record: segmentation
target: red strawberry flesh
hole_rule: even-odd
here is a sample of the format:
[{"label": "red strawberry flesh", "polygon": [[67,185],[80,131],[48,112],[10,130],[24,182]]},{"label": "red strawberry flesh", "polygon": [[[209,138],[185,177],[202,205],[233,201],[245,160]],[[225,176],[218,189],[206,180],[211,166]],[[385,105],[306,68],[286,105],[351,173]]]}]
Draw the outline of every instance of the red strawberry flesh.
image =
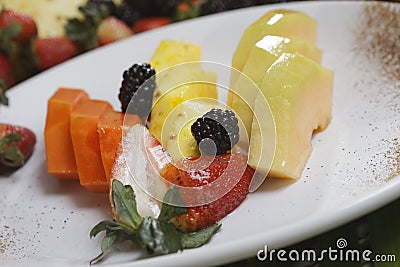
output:
[{"label": "red strawberry flesh", "polygon": [[[255,171],[247,165],[247,156],[240,154],[226,154],[217,156],[208,167],[204,168],[200,165],[204,165],[204,160],[197,158],[184,159],[179,166],[186,166],[182,169],[170,164],[162,170],[161,175],[170,182],[179,186],[188,187],[197,187],[211,184],[219,179],[223,179],[222,177],[235,180],[235,176],[239,178],[237,183],[221,197],[207,204],[192,207],[188,207],[188,213],[177,217],[173,219],[173,223],[182,231],[191,232],[202,229],[222,219],[236,209],[245,199],[249,191],[249,187]],[[191,201],[191,197],[182,193],[183,202]],[[222,188],[218,185],[214,190],[226,190],[226,188]],[[186,171],[191,168],[193,171]],[[196,167],[199,168],[195,172]],[[220,192],[216,192],[218,195]]]},{"label": "red strawberry flesh", "polygon": [[75,56],[77,53],[77,46],[71,41],[67,38],[63,37],[53,37],[49,38],[40,38],[35,40],[33,46],[34,44],[34,49],[38,64],[38,69],[41,70],[47,69]]},{"label": "red strawberry flesh", "polygon": [[21,29],[19,33],[13,40],[19,43],[25,42],[37,36],[38,32],[37,26],[34,20],[29,16],[23,13],[13,10],[5,9],[1,11],[0,18],[0,28],[5,28],[13,24],[17,24],[21,26]]},{"label": "red strawberry flesh", "polygon": [[140,19],[136,22],[134,23],[133,28],[132,26],[134,32],[137,33],[143,32],[157,28],[163,26],[170,24],[171,22],[170,18],[166,17],[148,17],[146,18]]},{"label": "red strawberry flesh", "polygon": [[107,18],[99,25],[98,31],[98,35],[99,45],[104,45],[109,44],[114,42],[128,37],[132,35],[133,33],[131,29],[124,22],[120,20],[115,17],[112,16]]},{"label": "red strawberry flesh", "polygon": [[3,80],[6,84],[6,88],[9,88],[15,85],[15,78],[13,73],[11,64],[10,62],[4,55],[0,54],[0,80]]}]

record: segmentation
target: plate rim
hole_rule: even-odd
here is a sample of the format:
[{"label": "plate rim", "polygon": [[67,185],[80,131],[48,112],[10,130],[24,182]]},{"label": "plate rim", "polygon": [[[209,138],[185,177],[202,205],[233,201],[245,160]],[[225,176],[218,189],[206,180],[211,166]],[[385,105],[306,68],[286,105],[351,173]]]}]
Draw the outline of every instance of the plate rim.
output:
[{"label": "plate rim", "polygon": [[[244,259],[250,256],[256,256],[257,249],[263,249],[257,245],[263,241],[254,242],[254,237],[250,236],[243,240],[235,240],[227,245],[221,244],[211,247],[206,246],[200,249],[190,250],[183,252],[190,255],[183,258],[180,253],[140,259],[133,262],[117,263],[107,263],[106,266],[155,266],[162,261],[164,266],[196,266],[214,265],[224,264]],[[397,199],[400,194],[400,182],[399,177],[395,177],[389,182],[381,186],[376,190],[366,196],[359,198],[342,212],[338,214],[327,216],[326,221],[321,228],[317,231],[310,226],[310,222],[313,218],[302,220],[296,224],[305,227],[302,233],[296,235],[296,239],[288,238],[281,239],[279,248],[286,246],[335,228],[372,212]],[[369,1],[367,2],[354,0],[350,1],[321,1],[301,1],[285,3],[277,3],[251,7],[219,13],[176,23],[148,32],[143,33],[139,36],[133,36],[121,42],[130,42],[131,38],[141,38],[146,35],[156,35],[158,32],[175,27],[179,27],[184,23],[198,23],[203,20],[214,19],[224,15],[245,12],[252,12],[259,9],[263,9],[267,10],[284,7],[288,8],[300,6],[319,6],[338,5],[343,6],[368,5],[381,2],[377,1]],[[22,90],[37,79],[44,79],[53,72],[67,64],[71,64],[83,57],[88,57],[102,49],[108,49],[105,47],[90,51],[75,58],[43,72],[24,81],[12,88],[8,93],[12,96],[13,91]],[[207,258],[205,262],[199,263],[186,260],[191,257],[199,257],[212,251],[219,256]],[[277,228],[278,234],[282,232],[287,232],[294,228],[293,224],[288,224]],[[257,236],[257,240],[265,239],[265,236],[270,234],[270,232],[263,232]],[[227,255],[221,252],[228,250],[231,252],[232,258],[226,259]],[[174,262],[170,265],[165,261],[172,260]],[[116,43],[109,46],[118,46],[120,42]],[[38,141],[44,141],[40,137]],[[249,254],[251,250],[254,254]]]}]

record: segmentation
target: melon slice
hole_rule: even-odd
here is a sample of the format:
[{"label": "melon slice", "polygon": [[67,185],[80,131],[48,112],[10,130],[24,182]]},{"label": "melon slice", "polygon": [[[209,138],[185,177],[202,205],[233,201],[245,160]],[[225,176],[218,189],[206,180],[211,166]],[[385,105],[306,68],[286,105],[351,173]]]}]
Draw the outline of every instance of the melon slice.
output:
[{"label": "melon slice", "polygon": [[[304,39],[294,37],[290,38],[272,35],[267,35],[253,46],[251,50],[248,58],[243,68],[242,73],[239,77],[234,88],[235,96],[231,97],[233,103],[228,103],[237,114],[240,114],[242,120],[248,134],[250,134],[253,117],[254,102],[258,92],[258,89],[261,85],[264,76],[268,69],[278,58],[283,53],[293,53],[297,52],[309,58],[317,63],[321,61],[322,52],[315,45]],[[253,87],[254,90],[248,86],[248,79],[252,80],[258,88]]]},{"label": "melon slice", "polygon": [[241,71],[248,57],[250,51],[254,44],[267,35],[277,35],[287,37],[292,36],[296,36],[309,41],[314,44],[316,43],[317,25],[316,21],[304,13],[303,12],[287,10],[274,10],[266,13],[255,22],[246,28],[240,40],[232,60],[232,66],[238,70]]},{"label": "melon slice", "polygon": [[[332,105],[333,73],[311,60],[298,53],[284,53],[272,64],[265,75],[261,84],[261,90],[271,109],[276,127],[276,147],[274,159],[270,170],[270,163],[260,159],[262,144],[271,137],[259,130],[252,130],[250,142],[249,159],[249,165],[261,172],[273,177],[297,179],[301,176],[303,170],[312,151],[312,135],[314,131],[324,130],[330,124]],[[273,127],[270,120],[259,120],[260,128],[269,129]],[[258,110],[257,99],[255,109]],[[255,128],[256,121],[252,120]]]},{"label": "melon slice", "polygon": [[[233,55],[231,66],[238,71],[241,72],[249,56],[251,50],[258,41],[268,35],[276,35],[286,37],[297,37],[308,41],[313,44],[316,44],[317,32],[317,22],[312,18],[303,12],[287,10],[274,10],[268,12],[265,14],[252,24],[246,28]],[[233,71],[231,76],[230,87],[233,88],[238,78],[237,72]],[[228,104],[231,104],[231,94],[228,94]]]}]

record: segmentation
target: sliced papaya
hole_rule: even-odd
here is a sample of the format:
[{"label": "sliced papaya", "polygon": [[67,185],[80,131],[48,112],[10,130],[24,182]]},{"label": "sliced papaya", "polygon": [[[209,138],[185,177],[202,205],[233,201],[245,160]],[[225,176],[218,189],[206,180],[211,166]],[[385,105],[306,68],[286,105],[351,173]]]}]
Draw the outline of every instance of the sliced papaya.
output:
[{"label": "sliced papaya", "polygon": [[71,114],[70,130],[76,163],[79,176],[80,184],[93,192],[108,192],[109,186],[109,182],[104,171],[100,148],[99,136],[98,133],[98,123],[103,114],[112,110],[112,106],[107,101],[91,100],[82,103],[73,110]]},{"label": "sliced papaya", "polygon": [[100,147],[102,161],[106,177],[107,177],[108,181],[111,177],[112,166],[113,166],[117,148],[121,140],[124,129],[126,130],[130,127],[138,123],[142,122],[140,118],[136,115],[132,114],[127,114],[119,112],[112,110],[106,110],[99,119],[97,131],[98,131]]},{"label": "sliced papaya", "polygon": [[49,173],[60,179],[78,179],[78,172],[70,132],[70,116],[72,111],[83,102],[89,101],[89,96],[84,90],[69,88],[59,88],[50,98],[48,102],[46,122],[44,134],[45,136],[46,158],[48,174]]}]

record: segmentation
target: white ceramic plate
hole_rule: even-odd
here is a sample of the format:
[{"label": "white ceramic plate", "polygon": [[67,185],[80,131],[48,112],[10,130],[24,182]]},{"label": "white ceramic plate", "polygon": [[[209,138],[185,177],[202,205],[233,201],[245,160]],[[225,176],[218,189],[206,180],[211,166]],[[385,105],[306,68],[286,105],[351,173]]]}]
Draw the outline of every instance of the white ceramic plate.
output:
[{"label": "white ceramic plate", "polygon": [[[101,264],[128,266],[188,266],[215,265],[255,256],[258,250],[266,245],[270,248],[279,248],[318,234],[363,215],[397,198],[400,194],[399,161],[399,146],[400,112],[399,82],[390,77],[390,65],[383,73],[379,60],[360,47],[374,35],[367,31],[366,38],[358,37],[365,28],[365,7],[375,3],[351,2],[325,2],[303,2],[255,7],[205,17],[173,25],[136,36],[78,57],[22,83],[9,92],[10,108],[0,107],[0,121],[29,126],[36,134],[38,141],[33,156],[24,167],[7,177],[0,177],[0,264],[14,265],[86,266],[100,251],[100,237],[89,240],[89,230],[100,220],[112,218],[106,195],[90,193],[75,182],[60,182],[46,173],[43,134],[46,112],[46,102],[59,86],[87,89],[92,98],[109,100],[118,110],[117,93],[121,80],[122,71],[135,62],[148,61],[160,41],[164,39],[175,39],[196,43],[202,46],[204,59],[230,65],[232,54],[245,27],[271,8],[288,8],[302,11],[319,21],[318,46],[324,51],[322,64],[335,72],[333,119],[328,129],[313,138],[314,150],[301,179],[296,182],[267,180],[261,188],[250,196],[234,213],[224,220],[222,230],[204,247],[170,255],[147,258],[134,248],[119,245]],[[384,29],[388,27],[382,19]]]}]

